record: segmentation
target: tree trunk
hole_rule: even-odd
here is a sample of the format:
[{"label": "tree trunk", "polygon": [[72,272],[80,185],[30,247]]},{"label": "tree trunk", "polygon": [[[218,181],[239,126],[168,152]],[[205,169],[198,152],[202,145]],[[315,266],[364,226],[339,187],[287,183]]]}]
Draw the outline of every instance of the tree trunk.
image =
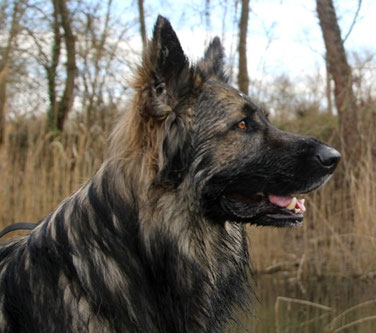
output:
[{"label": "tree trunk", "polygon": [[[95,44],[93,60],[93,64],[92,64],[94,71],[93,75],[87,75],[92,78],[89,82],[84,81],[87,85],[87,89],[88,101],[86,109],[86,123],[88,128],[91,126],[97,116],[98,118],[98,109],[101,105],[103,101],[102,96],[102,88],[104,83],[100,81],[100,76],[101,68],[100,64],[103,60],[105,52],[106,54],[105,46],[107,39],[109,35],[109,25],[111,13],[112,0],[108,0],[107,3],[106,14],[103,29],[101,33],[100,32],[99,43]],[[85,33],[86,35],[91,36],[95,40],[96,32],[100,27],[93,25],[95,26],[88,25],[87,31]],[[88,91],[89,85],[91,89],[91,92]],[[85,63],[87,63],[88,59],[85,59]],[[85,56],[88,57],[87,53]]]},{"label": "tree trunk", "polygon": [[48,89],[48,93],[50,102],[50,106],[47,115],[47,130],[56,132],[57,130],[56,126],[57,122],[58,106],[56,92],[56,85],[57,69],[59,62],[61,51],[61,41],[62,37],[60,31],[59,15],[58,4],[57,0],[53,0],[53,20],[52,27],[53,31],[54,39],[51,52],[52,52],[51,60],[50,65],[46,64],[45,68],[47,75]]},{"label": "tree trunk", "polygon": [[360,146],[360,138],[357,128],[358,122],[357,111],[357,107],[352,85],[352,73],[351,68],[348,63],[341,34],[332,0],[317,0],[317,11],[321,28],[326,49],[326,58],[328,69],[334,81],[334,94],[336,107],[338,112],[340,129],[340,135],[342,148],[342,152],[344,156],[344,161],[348,167],[354,167],[359,156]]},{"label": "tree trunk", "polygon": [[62,98],[59,103],[58,115],[57,122],[57,127],[59,131],[63,130],[64,123],[67,117],[67,116],[73,105],[74,97],[74,86],[75,78],[77,70],[76,64],[75,37],[72,32],[70,14],[68,9],[66,5],[66,0],[59,0],[60,13],[61,17],[61,21],[64,32],[64,39],[67,53],[66,76],[65,87]]},{"label": "tree trunk", "polygon": [[325,60],[326,64],[326,90],[327,106],[327,110],[328,114],[333,115],[332,95],[332,81],[328,66],[328,62],[326,58]]},{"label": "tree trunk", "polygon": [[146,32],[145,19],[144,15],[144,11],[143,0],[138,0],[139,15],[140,27],[140,31],[143,47],[143,49],[145,49],[147,41]]},{"label": "tree trunk", "polygon": [[2,144],[4,139],[5,133],[5,121],[7,105],[7,80],[8,76],[11,66],[11,55],[13,51],[15,43],[16,38],[19,32],[19,23],[24,13],[27,1],[28,0],[15,0],[13,6],[11,22],[9,33],[7,37],[7,42],[5,46],[1,51],[0,66],[0,145]]},{"label": "tree trunk", "polygon": [[247,39],[248,19],[249,13],[249,0],[242,0],[241,3],[242,4],[241,9],[241,16],[239,28],[239,45],[238,49],[239,55],[239,62],[238,83],[239,89],[246,94],[248,94],[249,82],[248,72],[247,65],[247,49],[246,45]]},{"label": "tree trunk", "polygon": [[[77,70],[76,63],[75,41],[75,37],[72,32],[70,15],[69,10],[66,4],[66,0],[52,0],[54,8],[54,27],[55,41],[52,53],[52,60],[49,73],[49,85],[51,107],[48,116],[47,130],[58,134],[62,132],[66,118],[72,107],[74,99],[74,83]],[[63,37],[65,44],[67,57],[66,62],[66,76],[63,94],[58,102],[56,100],[56,71],[60,52],[61,34],[60,36],[60,23],[64,33]]]},{"label": "tree trunk", "polygon": [[5,135],[5,123],[6,107],[7,103],[6,98],[6,88],[7,72],[8,72],[7,68],[3,68],[0,72],[0,145],[3,143]]}]

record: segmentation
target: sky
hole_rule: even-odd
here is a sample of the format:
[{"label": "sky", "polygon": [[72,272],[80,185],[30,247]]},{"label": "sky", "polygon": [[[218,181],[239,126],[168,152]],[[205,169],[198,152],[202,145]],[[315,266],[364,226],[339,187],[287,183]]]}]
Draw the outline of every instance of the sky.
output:
[{"label": "sky", "polygon": [[[295,1],[291,0],[250,0],[250,12],[247,45],[248,64],[249,74],[253,77],[286,75],[295,80],[318,71],[324,71],[324,46],[315,7],[316,0]],[[151,35],[153,25],[158,14],[164,15],[170,20],[179,37],[184,50],[191,59],[196,60],[203,54],[204,48],[210,39],[217,35],[222,38],[227,55],[232,56],[236,50],[237,36],[237,26],[234,20],[234,1],[227,0],[227,10],[225,1],[211,1],[209,25],[203,13],[205,1],[200,0],[182,1],[165,0],[161,1],[145,2],[146,21],[148,35]],[[357,21],[345,44],[345,48],[349,54],[354,51],[360,54],[367,52],[376,54],[376,0],[362,0],[361,7]],[[356,12],[359,0],[336,0],[335,5],[343,37],[347,34]],[[135,2],[133,9],[137,16],[137,3]],[[134,44],[139,43],[135,39]]]}]

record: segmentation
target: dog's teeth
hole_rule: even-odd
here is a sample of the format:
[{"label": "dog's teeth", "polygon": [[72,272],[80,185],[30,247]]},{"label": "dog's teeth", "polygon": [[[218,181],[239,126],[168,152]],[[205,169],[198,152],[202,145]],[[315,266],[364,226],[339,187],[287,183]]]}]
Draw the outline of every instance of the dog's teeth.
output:
[{"label": "dog's teeth", "polygon": [[286,208],[286,209],[291,210],[293,210],[295,208],[297,200],[296,197],[293,197],[293,198],[290,203]]},{"label": "dog's teeth", "polygon": [[297,214],[301,213],[301,209],[299,208],[295,208],[294,211],[295,214]]}]

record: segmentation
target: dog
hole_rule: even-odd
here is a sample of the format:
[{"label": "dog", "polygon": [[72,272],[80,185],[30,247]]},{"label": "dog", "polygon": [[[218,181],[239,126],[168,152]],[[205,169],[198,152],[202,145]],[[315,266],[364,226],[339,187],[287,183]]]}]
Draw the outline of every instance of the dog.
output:
[{"label": "dog", "polygon": [[125,113],[114,129],[109,146],[109,156],[92,178],[44,219],[28,235],[1,246],[0,254],[0,332],[223,332],[235,308],[246,307],[249,301],[249,266],[245,224],[282,227],[302,224],[305,203],[294,196],[316,189],[330,178],[340,159],[340,155],[336,150],[313,138],[280,131],[270,123],[265,113],[245,95],[229,85],[224,66],[224,52],[219,38],[214,38],[196,65],[189,62],[171,25],[166,18],[159,16],[155,25],[152,38],[135,73],[133,82],[134,94]]}]

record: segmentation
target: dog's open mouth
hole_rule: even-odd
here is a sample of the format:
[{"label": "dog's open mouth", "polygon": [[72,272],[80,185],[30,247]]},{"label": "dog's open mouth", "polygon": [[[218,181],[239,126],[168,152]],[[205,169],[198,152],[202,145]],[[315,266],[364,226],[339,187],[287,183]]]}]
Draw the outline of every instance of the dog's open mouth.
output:
[{"label": "dog's open mouth", "polygon": [[222,196],[221,201],[221,206],[232,219],[239,222],[247,222],[258,225],[283,227],[300,225],[303,220],[303,214],[306,210],[304,203],[304,199],[298,199],[292,195],[281,195],[261,193],[247,195],[235,192],[230,192]]}]

